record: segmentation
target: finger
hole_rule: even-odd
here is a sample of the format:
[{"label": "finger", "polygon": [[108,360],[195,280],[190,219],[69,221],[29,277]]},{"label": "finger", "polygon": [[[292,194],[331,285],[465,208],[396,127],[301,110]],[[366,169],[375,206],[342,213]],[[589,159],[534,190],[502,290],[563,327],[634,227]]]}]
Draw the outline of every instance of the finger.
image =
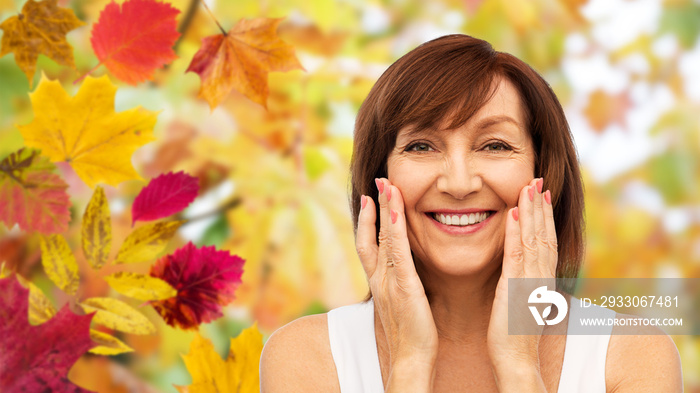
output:
[{"label": "finger", "polygon": [[502,269],[502,276],[508,278],[516,278],[524,276],[524,265],[523,249],[521,239],[521,232],[519,222],[519,207],[514,207],[507,212],[506,223],[505,241],[504,246],[504,257]]},{"label": "finger", "polygon": [[556,278],[556,270],[558,262],[558,246],[555,222],[554,219],[551,191],[547,190],[543,196],[544,203],[543,204],[543,209],[545,225],[547,229],[548,243],[550,251],[549,266],[550,270]]},{"label": "finger", "polygon": [[417,274],[413,263],[408,239],[403,199],[402,195],[398,188],[388,183],[387,196],[389,200],[389,233],[390,239],[389,246],[387,249],[388,259],[395,264],[390,270],[404,278],[413,277],[417,278]]},{"label": "finger", "polygon": [[368,279],[372,277],[376,268],[377,262],[377,255],[378,249],[376,237],[376,229],[375,225],[376,217],[376,210],[374,201],[370,197],[362,195],[361,200],[361,209],[359,214],[356,238],[356,249]]},{"label": "finger", "polygon": [[537,241],[538,255],[537,262],[539,271],[541,276],[546,277],[551,276],[550,265],[550,250],[548,244],[548,237],[543,208],[543,204],[544,202],[542,193],[543,189],[543,178],[538,178],[535,182],[535,191],[533,200],[534,208],[535,236]]},{"label": "finger", "polygon": [[382,178],[378,179],[375,179],[376,184],[379,192],[378,197],[380,217],[380,229],[378,239],[378,254],[376,271],[381,274],[385,274],[387,266],[388,258],[387,248],[389,240],[389,211],[387,195],[387,184],[388,180]]},{"label": "finger", "polygon": [[533,179],[528,185],[521,190],[518,206],[519,220],[524,261],[523,260],[524,277],[536,277],[539,273],[539,269],[537,260],[538,254],[538,244],[535,231],[534,203],[534,199],[536,192],[535,183],[537,179]]}]

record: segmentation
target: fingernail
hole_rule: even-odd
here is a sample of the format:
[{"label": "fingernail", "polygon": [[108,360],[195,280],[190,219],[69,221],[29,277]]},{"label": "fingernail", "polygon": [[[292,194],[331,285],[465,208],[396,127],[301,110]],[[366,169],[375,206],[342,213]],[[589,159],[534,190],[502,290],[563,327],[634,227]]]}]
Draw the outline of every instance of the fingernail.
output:
[{"label": "fingernail", "polygon": [[529,186],[531,187],[528,187],[528,193],[530,201],[534,201],[534,197],[535,189],[533,186]]},{"label": "fingernail", "polygon": [[551,194],[550,190],[547,190],[544,195],[544,198],[547,203],[551,205]]},{"label": "fingernail", "polygon": [[375,179],[375,182],[377,186],[380,195],[381,193],[382,195],[384,187],[383,182],[379,179]]},{"label": "fingernail", "polygon": [[536,184],[538,192],[538,193],[542,193],[543,185],[543,178],[539,178],[541,179],[537,180]]},{"label": "fingernail", "polygon": [[390,185],[387,189],[387,200],[390,201],[391,199],[391,187]]},{"label": "fingernail", "polygon": [[398,214],[395,210],[391,210],[390,212],[391,216],[391,220],[392,224],[395,224],[397,220],[398,216]]},{"label": "fingernail", "polygon": [[518,207],[514,207],[512,211],[512,215],[515,221],[518,221],[519,216],[518,211]]},{"label": "fingernail", "polygon": [[368,198],[364,195],[362,195],[361,198],[361,210],[364,209],[367,203],[367,199],[365,198]]}]

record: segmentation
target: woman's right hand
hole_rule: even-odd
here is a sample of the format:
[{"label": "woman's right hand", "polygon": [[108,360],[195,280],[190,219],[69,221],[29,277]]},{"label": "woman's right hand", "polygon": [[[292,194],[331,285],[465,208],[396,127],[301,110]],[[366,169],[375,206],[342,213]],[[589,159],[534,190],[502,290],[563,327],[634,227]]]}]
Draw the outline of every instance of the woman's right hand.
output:
[{"label": "woman's right hand", "polygon": [[367,276],[377,312],[387,339],[390,355],[391,374],[396,373],[398,368],[412,367],[404,365],[421,365],[432,375],[438,348],[438,335],[430,307],[421,281],[416,271],[407,236],[403,199],[399,190],[386,179],[375,179],[379,190],[380,222],[379,245],[376,240],[376,210],[374,201],[370,197],[362,196],[356,239],[356,248]]}]

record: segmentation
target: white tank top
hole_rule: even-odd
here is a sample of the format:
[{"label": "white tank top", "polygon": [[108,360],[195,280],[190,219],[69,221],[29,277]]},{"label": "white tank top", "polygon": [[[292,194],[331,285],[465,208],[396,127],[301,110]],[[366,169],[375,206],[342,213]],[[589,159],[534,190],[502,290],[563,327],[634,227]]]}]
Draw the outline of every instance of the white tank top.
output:
[{"label": "white tank top", "polygon": [[[384,393],[384,389],[379,362],[374,329],[374,308],[372,300],[368,302],[355,304],[334,309],[328,312],[328,326],[331,351],[336,366],[341,393]],[[605,367],[607,350],[612,327],[599,327],[599,335],[567,335],[561,374],[558,389],[558,393],[605,393]],[[578,299],[571,297],[569,321],[581,313]],[[615,311],[594,305],[597,316],[603,318],[615,318]],[[567,331],[571,333],[571,322]],[[588,309],[586,315],[591,316]]]}]

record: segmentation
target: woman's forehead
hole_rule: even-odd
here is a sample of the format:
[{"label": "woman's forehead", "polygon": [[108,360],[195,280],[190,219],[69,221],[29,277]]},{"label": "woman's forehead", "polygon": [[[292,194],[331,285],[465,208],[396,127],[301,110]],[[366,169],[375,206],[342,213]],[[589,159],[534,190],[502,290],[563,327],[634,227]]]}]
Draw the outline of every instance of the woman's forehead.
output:
[{"label": "woman's forehead", "polygon": [[493,93],[488,96],[485,102],[480,103],[476,109],[472,106],[467,109],[469,115],[465,117],[464,108],[457,106],[449,110],[447,114],[437,119],[431,124],[424,125],[410,124],[401,128],[396,137],[405,137],[428,136],[459,128],[465,125],[475,129],[485,129],[495,125],[501,125],[509,123],[524,132],[528,129],[526,122],[527,115],[519,91],[507,78],[499,78],[494,80]]}]

